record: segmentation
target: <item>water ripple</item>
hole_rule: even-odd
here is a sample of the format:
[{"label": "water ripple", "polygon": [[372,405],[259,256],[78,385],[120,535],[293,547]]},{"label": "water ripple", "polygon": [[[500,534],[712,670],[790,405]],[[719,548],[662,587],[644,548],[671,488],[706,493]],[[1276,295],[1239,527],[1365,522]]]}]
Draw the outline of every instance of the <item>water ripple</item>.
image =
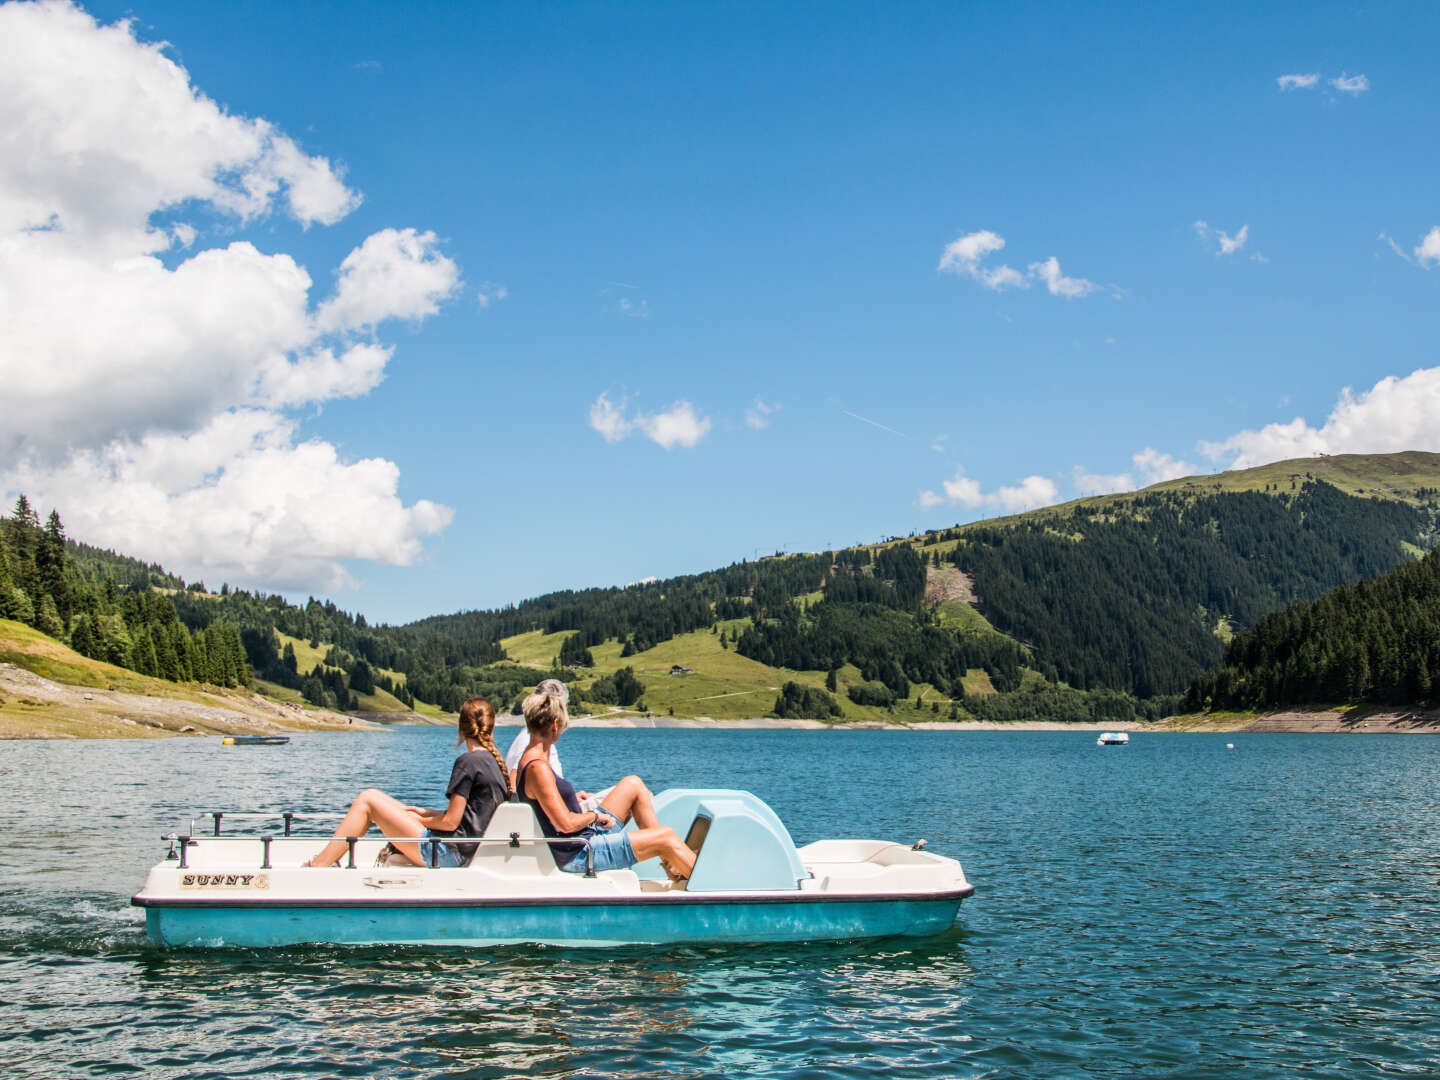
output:
[{"label": "water ripple", "polygon": [[[681,783],[746,787],[769,799],[800,841],[855,832],[855,807],[865,806],[872,835],[928,839],[934,849],[959,855],[979,890],[952,931],[928,940],[853,944],[612,950],[407,948],[161,951],[148,946],[128,896],[163,849],[155,837],[209,808],[298,808],[326,828],[363,778],[416,801],[440,803],[451,741],[444,731],[418,730],[383,736],[300,737],[279,752],[222,756],[204,740],[104,744],[7,744],[0,767],[9,790],[0,830],[17,837],[0,872],[0,1048],[7,1078],[100,1077],[673,1077],[1260,1078],[1434,1075],[1440,1048],[1440,839],[1428,826],[1440,808],[1440,739],[1397,736],[1139,736],[1123,751],[1098,752],[1083,734],[573,732],[566,740],[573,774],[592,785],[637,768],[658,788]],[[915,759],[928,766],[899,784],[875,767]],[[111,783],[95,787],[93,757],[102,752]],[[84,821],[79,839],[56,823]]]}]

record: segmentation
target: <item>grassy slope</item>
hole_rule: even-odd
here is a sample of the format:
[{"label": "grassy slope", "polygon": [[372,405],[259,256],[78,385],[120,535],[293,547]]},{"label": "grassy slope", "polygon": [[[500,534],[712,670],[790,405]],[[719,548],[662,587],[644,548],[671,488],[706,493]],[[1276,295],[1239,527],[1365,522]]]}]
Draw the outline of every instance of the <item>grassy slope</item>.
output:
[{"label": "grassy slope", "polygon": [[502,639],[500,643],[506,654],[514,663],[549,670],[562,645],[575,631],[561,631],[551,634],[537,630]]},{"label": "grassy slope", "polygon": [[114,689],[125,692],[202,701],[202,692],[196,684],[178,684],[145,676],[129,670],[82,656],[60,642],[20,622],[0,619],[0,662],[10,663],[56,682],[95,689]]},{"label": "grassy slope", "polygon": [[1440,488],[1440,454],[1410,451],[1401,453],[1373,455],[1337,455],[1287,460],[1247,469],[1170,480],[1133,492],[1084,498],[1007,517],[991,519],[960,528],[1011,524],[1066,514],[1079,507],[1111,508],[1144,494],[1170,491],[1201,495],[1225,492],[1266,491],[1267,485],[1281,493],[1290,491],[1293,479],[1297,486],[1309,478],[1324,480],[1348,494],[1379,497],[1416,505],[1414,493],[1417,488]]},{"label": "grassy slope", "polygon": [[[594,681],[630,665],[646,687],[642,705],[651,713],[690,717],[704,716],[719,719],[737,719],[768,715],[782,686],[787,680],[823,690],[826,674],[822,671],[799,672],[760,664],[720,645],[719,633],[699,629],[623,659],[619,642],[609,641],[590,649],[597,666],[583,673],[577,685],[581,695]],[[858,669],[848,665],[839,670],[837,699],[847,721],[907,722],[936,719],[930,703],[941,702],[940,720],[948,718],[950,702],[927,684],[915,684],[907,701],[890,710],[854,705],[845,694],[848,686],[862,682]],[[505,639],[502,643],[513,662],[527,664],[546,671],[568,631],[550,635],[534,632]],[[977,670],[966,677],[966,689],[971,693],[994,692],[985,673]],[[732,634],[748,624],[748,619],[721,621],[718,628]],[[693,669],[689,675],[670,675],[673,664]],[[922,710],[914,709],[915,695],[922,696]]]},{"label": "grassy slope", "polygon": [[[328,725],[330,715],[310,711],[277,717],[271,709],[256,708],[254,696],[248,688],[226,689],[191,683],[173,683],[82,656],[61,643],[20,622],[0,619],[0,660],[67,687],[99,691],[93,699],[68,702],[39,701],[22,692],[0,700],[0,736],[139,737],[171,735],[188,725],[199,730],[246,730],[245,716],[258,717],[272,724],[286,720],[291,728],[316,728]],[[107,696],[110,691],[143,696],[161,703],[215,707],[237,711],[239,723],[216,727],[212,720],[166,715],[159,720],[127,705],[116,707]],[[336,725],[345,723],[337,716]]]},{"label": "grassy slope", "polygon": [[[276,635],[282,651],[287,643],[294,648],[298,672],[309,673],[317,664],[325,668],[324,657],[331,646],[323,641],[318,648],[311,648],[307,641],[287,635],[277,630]],[[390,692],[377,687],[374,694],[357,694],[360,712],[403,713],[412,711]],[[261,681],[262,692],[283,701],[304,701],[298,692],[270,683]],[[417,700],[415,711],[433,718],[444,715],[440,710]],[[406,680],[404,674],[376,668],[378,674],[389,676],[393,682],[403,685]]]}]

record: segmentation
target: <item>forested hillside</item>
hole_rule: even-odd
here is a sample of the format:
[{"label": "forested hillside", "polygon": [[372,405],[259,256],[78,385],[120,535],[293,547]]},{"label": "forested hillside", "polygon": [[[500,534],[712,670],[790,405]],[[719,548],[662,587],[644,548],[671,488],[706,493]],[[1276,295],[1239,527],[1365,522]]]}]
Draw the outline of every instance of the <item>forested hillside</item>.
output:
[{"label": "forested hillside", "polygon": [[1250,631],[1236,637],[1226,650],[1223,665],[1194,679],[1183,702],[1189,712],[1212,708],[1268,709],[1299,705],[1359,703],[1416,706],[1440,703],[1440,552],[1432,552],[1420,561],[1399,566],[1380,578],[1342,586],[1314,602],[1298,604],[1262,617]]},{"label": "forested hillside", "polygon": [[157,568],[147,568],[134,560],[67,542],[59,513],[53,510],[43,528],[25,496],[19,496],[13,513],[0,530],[0,617],[25,622],[85,656],[172,681],[196,681],[231,687],[249,682],[251,675],[237,629],[231,622],[212,620],[187,626],[179,620],[170,598],[152,588],[150,583],[181,584]]},{"label": "forested hillside", "polygon": [[1348,496],[1326,483],[1311,480],[1295,491],[1268,495],[1254,492],[1198,496],[1169,493],[1141,495],[1130,501],[1123,515],[1082,505],[1066,515],[1001,527],[960,529],[948,560],[975,579],[982,611],[998,629],[1032,646],[1047,675],[1080,688],[1104,687],[1126,690],[1142,698],[1183,691],[1198,670],[1220,662],[1223,646],[1216,629],[1251,626],[1264,614],[1294,601],[1313,599],[1343,583],[1380,574],[1407,558],[1406,546],[1429,542],[1432,511],[1400,502]]},{"label": "forested hillside", "polygon": [[[23,496],[0,530],[0,609],[93,656],[167,679],[246,682],[343,710],[373,699],[452,710],[474,693],[510,705],[547,672],[566,679],[581,702],[705,715],[718,708],[855,719],[935,717],[1123,719],[1166,712],[1199,673],[1222,662],[1225,640],[1287,605],[1320,597],[1337,586],[1381,574],[1434,546],[1436,510],[1429,469],[1440,476],[1440,457],[1410,454],[1396,466],[1415,485],[1350,493],[1280,465],[1207,483],[1093,499],[1015,517],[839,551],[773,557],[642,585],[555,592],[500,609],[436,616],[405,626],[377,625],[317,598],[295,606],[281,596],[185,582],[160,567],[66,540],[57,513],[42,527]],[[1352,486],[1381,483],[1388,457],[1345,459],[1343,475]],[[962,599],[935,587],[942,581],[966,583]]]}]

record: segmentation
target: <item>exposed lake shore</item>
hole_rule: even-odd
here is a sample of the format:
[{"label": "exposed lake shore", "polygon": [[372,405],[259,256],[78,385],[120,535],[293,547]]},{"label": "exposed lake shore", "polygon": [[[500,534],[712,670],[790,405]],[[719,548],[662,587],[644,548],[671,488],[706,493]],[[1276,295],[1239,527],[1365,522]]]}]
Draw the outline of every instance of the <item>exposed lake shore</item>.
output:
[{"label": "exposed lake shore", "polygon": [[350,730],[379,727],[369,721],[332,712],[278,702],[250,691],[188,685],[177,688],[175,696],[162,697],[103,686],[80,686],[58,682],[9,663],[0,663],[0,739],[144,738],[189,735],[275,734],[290,732]]},{"label": "exposed lake shore", "polygon": [[[350,716],[271,700],[248,691],[198,687],[165,697],[57,682],[11,664],[0,664],[0,739],[49,739],[162,737],[180,735],[273,734],[287,732],[381,730],[394,726],[449,723],[412,713]],[[828,724],[820,721],[766,718],[722,719],[639,714],[621,711],[606,716],[584,715],[571,719],[576,728],[724,730],[903,730],[973,732],[994,731],[1088,731],[1119,730],[1132,732],[1357,733],[1440,732],[1440,710],[1331,709],[1286,711],[1258,716],[1232,713],[1168,718],[1156,723],[1069,723],[1049,721],[998,723],[939,721]],[[523,723],[518,716],[502,713],[497,725],[512,728]]]}]

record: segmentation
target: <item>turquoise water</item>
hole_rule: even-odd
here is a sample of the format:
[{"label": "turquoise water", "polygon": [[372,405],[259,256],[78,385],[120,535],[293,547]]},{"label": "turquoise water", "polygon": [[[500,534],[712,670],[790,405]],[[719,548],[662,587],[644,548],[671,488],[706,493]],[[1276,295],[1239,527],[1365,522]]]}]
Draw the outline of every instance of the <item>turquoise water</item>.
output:
[{"label": "turquoise water", "polygon": [[287,747],[220,748],[217,739],[75,743],[0,743],[0,833],[0,1069],[5,1077],[715,1077],[1338,1077],[1437,1074],[1440,1060],[1440,739],[1433,736],[1136,735],[1127,748],[1096,748],[1093,733],[570,731],[561,746],[569,775],[585,787],[637,770],[657,789],[677,785],[749,787],[772,804],[800,843],[841,834],[928,841],[933,850],[960,858],[977,890],[952,930],[936,938],[853,944],[603,951],[511,948],[477,952],[396,948],[165,952],[145,945],[141,913],[127,902],[165,848],[156,837],[208,808],[318,810],[327,828],[359,787],[374,785],[432,806],[441,804],[453,739],[438,729],[298,737]]}]

